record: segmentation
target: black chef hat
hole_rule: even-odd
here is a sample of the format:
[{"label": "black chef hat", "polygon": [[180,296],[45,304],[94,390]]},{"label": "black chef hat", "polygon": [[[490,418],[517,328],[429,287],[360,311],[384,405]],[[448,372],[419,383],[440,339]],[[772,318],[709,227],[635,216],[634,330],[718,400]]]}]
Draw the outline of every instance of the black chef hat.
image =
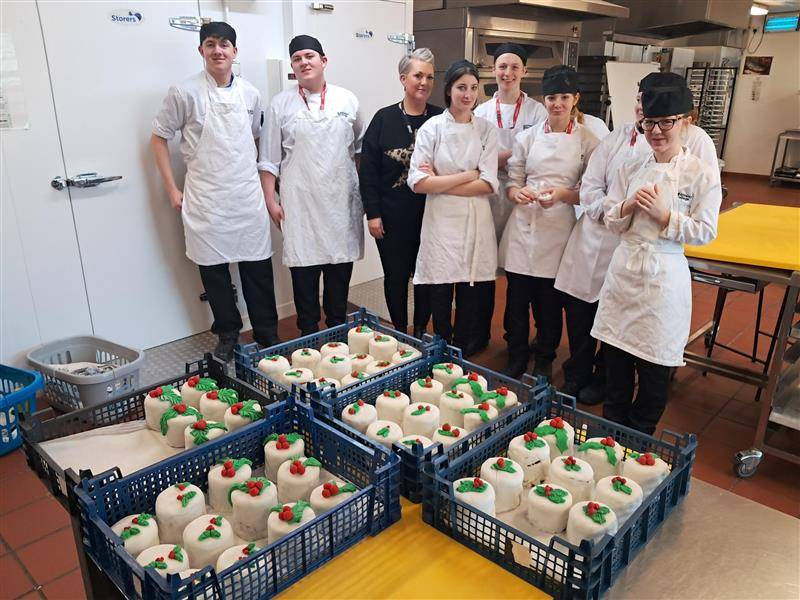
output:
[{"label": "black chef hat", "polygon": [[543,96],[564,93],[569,93],[574,94],[579,92],[579,80],[578,73],[570,67],[563,65],[558,65],[549,68],[544,72],[542,80],[542,90]]},{"label": "black chef hat", "polygon": [[685,81],[683,77],[675,73],[669,72],[654,72],[645,76],[639,83],[638,91],[643,92],[648,89],[657,87],[685,86]]},{"label": "black chef hat", "polygon": [[642,101],[644,117],[648,118],[667,117],[673,115],[683,115],[692,111],[693,107],[693,97],[691,92],[685,84],[681,86],[669,86],[648,88],[643,92]]},{"label": "black chef hat", "polygon": [[227,40],[236,48],[236,33],[233,27],[228,24],[228,23],[220,21],[216,22],[213,21],[208,23],[203,24],[200,29],[200,44],[202,45],[205,39],[209,37],[218,37]]},{"label": "black chef hat", "polygon": [[508,53],[516,55],[521,59],[523,66],[527,63],[528,53],[521,45],[513,43],[504,43],[499,45],[493,54],[494,62],[502,55]]},{"label": "black chef hat", "polygon": [[290,57],[296,52],[302,50],[312,50],[317,52],[321,56],[326,56],[318,39],[308,35],[298,35],[292,39],[289,45],[289,53]]},{"label": "black chef hat", "polygon": [[445,72],[444,79],[444,93],[446,106],[450,107],[450,92],[453,82],[466,74],[472,74],[476,79],[480,79],[477,67],[471,62],[465,59],[461,59],[452,63]]}]

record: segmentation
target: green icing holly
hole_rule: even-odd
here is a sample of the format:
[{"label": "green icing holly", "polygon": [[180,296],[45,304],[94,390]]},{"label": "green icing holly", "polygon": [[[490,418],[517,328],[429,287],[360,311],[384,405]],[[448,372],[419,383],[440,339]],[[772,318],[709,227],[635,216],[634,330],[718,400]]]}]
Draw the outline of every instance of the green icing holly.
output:
[{"label": "green icing holly", "polygon": [[490,418],[487,411],[477,408],[465,408],[460,410],[460,413],[465,415],[468,414],[478,414],[483,422],[489,422]]},{"label": "green icing holly", "polygon": [[413,447],[420,443],[421,446],[421,443],[415,439],[413,440],[403,440],[402,443],[410,447]]},{"label": "green icing holly", "polygon": [[284,373],[285,376],[292,377],[301,377],[303,372],[296,370],[293,371],[288,371]]},{"label": "green icing holly", "polygon": [[130,526],[123,529],[120,535],[120,537],[124,542],[131,537],[140,534],[140,529],[134,526]]},{"label": "green icing holly", "polygon": [[459,392],[451,390],[451,391],[445,393],[446,396],[451,398],[458,399],[463,398],[463,395]]},{"label": "green icing holly", "polygon": [[[228,493],[228,502],[232,507],[232,493],[235,491],[240,491],[252,496],[260,496],[263,491],[271,485],[268,479],[261,477],[253,477],[241,483],[230,485]],[[256,489],[257,493],[253,494],[250,489]],[[257,486],[260,481],[261,486]]]},{"label": "green icing holly", "polygon": [[182,403],[172,405],[167,411],[165,411],[162,415],[159,422],[162,435],[167,435],[169,420],[183,415],[194,416],[198,420],[203,418],[202,414],[194,408]]},{"label": "green icing holly", "polygon": [[322,467],[322,463],[320,461],[313,457],[309,457],[304,461],[303,466],[306,467],[316,467],[320,468]]},{"label": "green icing holly", "polygon": [[507,459],[499,459],[491,465],[491,469],[504,472],[511,473],[516,473],[517,471],[514,467],[512,461]]},{"label": "green icing holly", "polygon": [[[287,433],[286,436],[286,440],[290,445],[301,439],[302,439],[302,435],[295,433]],[[272,433],[264,439],[263,445],[271,441],[277,441],[280,434],[276,433]]]},{"label": "green icing holly", "polygon": [[427,412],[429,412],[425,406],[423,406],[419,407],[410,413],[413,416],[419,416],[424,414]]},{"label": "green icing holly", "polygon": [[200,445],[209,441],[209,431],[216,429],[222,430],[227,432],[227,428],[223,423],[209,422],[205,422],[205,428],[201,429],[196,429],[195,427],[196,423],[190,426],[190,434],[195,445]]},{"label": "green icing holly", "polygon": [[223,388],[218,391],[218,401],[222,402],[230,406],[238,402],[238,394],[235,390],[228,388]]},{"label": "green icing holly", "polygon": [[577,463],[573,457],[569,457],[562,459],[562,462],[565,470],[574,472],[578,472],[582,470],[581,466]]},{"label": "green icing holly", "polygon": [[454,366],[449,363],[443,363],[439,364],[435,364],[432,368],[434,370],[441,370],[445,371],[448,375],[452,375],[453,373],[453,367]]},{"label": "green icing holly", "polygon": [[456,390],[458,385],[467,384],[469,385],[471,391],[471,395],[475,398],[480,398],[484,393],[482,386],[477,382],[469,379],[465,377],[461,377],[454,380],[451,385],[451,390]]},{"label": "green icing holly", "polygon": [[567,450],[568,446],[567,434],[564,428],[556,428],[548,424],[546,425],[542,425],[534,429],[534,431],[538,436],[553,435],[555,436],[556,446],[561,452],[565,452]]},{"label": "green icing holly", "polygon": [[382,428],[376,432],[376,435],[384,438],[388,437],[390,430],[388,426]]},{"label": "green icing holly", "polygon": [[625,481],[615,477],[612,481],[612,486],[613,490],[619,492],[624,493],[628,495],[632,495],[632,488],[628,486],[622,481]]},{"label": "green icing holly", "polygon": [[498,409],[503,409],[506,405],[506,401],[504,396],[494,391],[490,391],[485,393],[481,395],[479,399],[476,399],[476,403],[480,403],[491,400],[495,400],[495,404]]},{"label": "green icing holly", "polygon": [[605,524],[606,520],[605,516],[610,512],[609,508],[605,506],[600,506],[594,510],[590,510],[590,503],[583,506],[583,512],[585,516],[591,519],[596,523],[601,524]]},{"label": "green icing holly", "polygon": [[144,566],[147,567],[152,567],[158,569],[164,570],[168,568],[167,563],[163,561],[154,560]]},{"label": "green icing holly", "polygon": [[475,479],[471,480],[465,480],[460,483],[457,490],[460,493],[474,492],[481,493],[485,492],[488,488],[488,484],[482,481],[480,486],[475,486]]},{"label": "green icing holly", "polygon": [[[304,501],[298,500],[291,509],[292,515],[292,519],[288,522],[294,524],[299,523],[302,519],[302,515],[305,509],[310,507],[310,504]],[[270,509],[271,512],[283,513],[283,505],[278,505]]]},{"label": "green icing holly", "polygon": [[[260,409],[260,404],[254,400],[248,400],[243,403],[241,408],[239,408],[237,414],[242,417],[254,421],[263,418],[263,413]],[[259,411],[254,407],[259,405]]]},{"label": "green icing holly", "polygon": [[604,450],[608,461],[612,465],[617,465],[617,457],[613,448],[594,441],[587,441],[580,445],[578,449],[579,451],[596,450]]},{"label": "green icing holly", "polygon": [[219,387],[216,380],[211,378],[200,378],[196,385],[195,384],[195,389],[202,392],[207,392],[215,390]]},{"label": "green icing holly", "polygon": [[568,492],[564,490],[550,487],[545,485],[539,485],[534,488],[535,493],[540,496],[546,498],[550,501],[557,504],[565,503]]},{"label": "green icing holly", "polygon": [[329,362],[333,364],[337,364],[346,360],[345,357],[334,356],[330,357]]},{"label": "green icing holly", "polygon": [[190,491],[185,494],[179,496],[178,498],[181,502],[182,507],[185,508],[188,504],[197,494],[195,491]]}]

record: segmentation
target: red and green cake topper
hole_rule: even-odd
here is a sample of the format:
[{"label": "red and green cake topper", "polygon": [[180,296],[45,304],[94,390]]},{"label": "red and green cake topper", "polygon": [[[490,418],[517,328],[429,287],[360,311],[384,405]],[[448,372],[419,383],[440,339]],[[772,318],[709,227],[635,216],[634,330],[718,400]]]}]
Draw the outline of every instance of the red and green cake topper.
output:
[{"label": "red and green cake topper", "polygon": [[617,456],[615,451],[616,441],[611,437],[609,436],[598,441],[589,441],[585,442],[579,446],[578,450],[584,452],[590,450],[601,450],[605,452],[608,462],[612,465],[617,465]]},{"label": "red and green cake topper", "polygon": [[363,400],[358,400],[358,401],[351,405],[349,407],[347,411],[348,414],[353,415],[357,414],[361,409],[364,405],[364,404]]},{"label": "red and green cake topper", "polygon": [[613,490],[619,492],[624,493],[628,495],[632,495],[632,488],[627,485],[627,481],[624,477],[614,476],[611,481]]},{"label": "red and green cake topper", "polygon": [[389,436],[390,431],[390,427],[386,426],[377,431],[376,434],[377,436],[385,438]]},{"label": "red and green cake topper", "polygon": [[232,493],[235,491],[240,491],[252,497],[259,497],[263,491],[272,484],[266,478],[260,477],[254,477],[256,478],[251,478],[241,483],[235,484],[230,486],[228,494],[228,501],[231,506],[232,504]]},{"label": "red and green cake topper", "polygon": [[221,464],[223,467],[220,473],[222,477],[231,478],[235,477],[236,473],[242,466],[246,465],[250,466],[252,465],[252,461],[246,458],[238,458],[236,459],[224,459],[216,462],[217,464]]},{"label": "red and green cake topper", "polygon": [[206,398],[213,400],[217,400],[230,406],[237,402],[238,402],[238,395],[235,390],[228,388],[220,388],[222,389],[210,391],[206,393]]},{"label": "red and green cake topper", "polygon": [[641,465],[646,466],[654,466],[656,463],[656,456],[651,453],[647,453],[641,454],[636,452],[632,452],[630,456],[637,462]]},{"label": "red and green cake topper", "polygon": [[330,348],[338,348],[341,344],[338,342],[331,342],[326,344],[326,346]]},{"label": "red and green cake topper", "polygon": [[334,365],[345,361],[347,357],[333,355],[329,357],[329,362]]},{"label": "red and green cake topper", "polygon": [[535,432],[528,431],[524,434],[523,439],[524,445],[526,449],[530,451],[536,448],[541,448],[546,446],[546,442],[540,438]]},{"label": "red and green cake topper", "polygon": [[331,481],[331,482],[323,484],[323,488],[321,495],[325,498],[335,497],[340,494],[349,492],[352,493],[357,491],[357,489],[353,484],[349,483],[339,486],[336,481]]},{"label": "red and green cake topper", "polygon": [[140,527],[146,527],[150,525],[150,520],[154,517],[151,515],[146,513],[142,513],[132,518],[131,525],[124,527],[120,535],[121,539],[124,541],[133,536],[138,535],[141,531]]},{"label": "red and green cake topper", "polygon": [[298,370],[291,370],[284,373],[284,376],[291,377],[300,377],[303,375],[302,371]]},{"label": "red and green cake topper", "polygon": [[454,390],[452,390],[445,393],[445,396],[456,399],[462,399],[466,396],[461,392],[458,392]]},{"label": "red and green cake topper", "polygon": [[160,428],[162,435],[167,435],[169,421],[177,417],[186,415],[194,417],[198,420],[202,419],[203,415],[193,407],[181,402],[181,403],[171,405],[169,409],[163,413],[160,419]]},{"label": "red and green cake topper", "polygon": [[455,365],[452,363],[439,363],[441,364],[436,364],[431,368],[434,370],[441,370],[445,371],[448,375],[452,375],[454,371]]},{"label": "red and green cake topper", "polygon": [[200,445],[209,441],[209,432],[215,429],[227,431],[227,427],[223,423],[205,421],[205,419],[201,419],[190,425],[190,434],[195,445]]},{"label": "red and green cake topper", "polygon": [[502,409],[505,408],[508,394],[508,389],[505,387],[500,387],[493,391],[489,391],[485,393],[482,393],[479,397],[480,401],[496,400],[494,401],[498,409]]},{"label": "red and green cake topper", "polygon": [[216,539],[220,538],[222,534],[217,528],[222,526],[223,518],[222,516],[211,517],[209,521],[210,524],[203,530],[197,539],[199,541],[203,541],[207,539]]},{"label": "red and green cake topper", "polygon": [[517,471],[513,465],[513,461],[500,457],[491,465],[491,469],[504,472],[511,473],[516,473]]},{"label": "red and green cake topper", "polygon": [[569,456],[562,459],[565,470],[569,471],[578,472],[582,470],[581,466],[577,462],[573,456]]},{"label": "red and green cake topper", "polygon": [[547,498],[550,501],[556,504],[561,504],[565,502],[568,492],[559,488],[554,488],[549,485],[539,485],[534,488],[535,493],[539,496]]},{"label": "red and green cake topper", "polygon": [[309,457],[304,461],[297,459],[292,462],[289,469],[290,474],[295,475],[304,475],[307,467],[315,467],[319,468],[323,466],[320,461],[313,457]]},{"label": "red and green cake topper", "polygon": [[404,440],[402,442],[403,444],[413,448],[417,445],[422,445],[422,441],[418,438],[414,438],[416,439]]},{"label": "red and green cake topper", "polygon": [[311,354],[311,350],[308,348],[303,348],[300,354],[303,356],[310,356]]},{"label": "red and green cake topper", "polygon": [[382,342],[387,342],[391,341],[391,338],[387,336],[379,335],[381,334],[376,334],[373,339],[377,342],[384,343]]},{"label": "red and green cake topper", "polygon": [[541,425],[534,430],[538,436],[554,435],[557,447],[561,452],[565,452],[568,447],[568,440],[565,428],[565,423],[561,417],[556,417],[550,421],[549,424]]},{"label": "red and green cake topper", "polygon": [[280,520],[292,524],[301,523],[303,511],[311,506],[306,502],[299,499],[293,506],[285,505],[278,505],[272,508],[270,512],[277,512]]},{"label": "red and green cake topper", "polygon": [[417,379],[417,383],[420,387],[427,388],[432,388],[433,386],[432,379],[431,377],[427,377],[423,379]]},{"label": "red and green cake topper", "polygon": [[383,396],[386,397],[395,398],[393,399],[399,398],[403,395],[401,391],[397,390],[387,390],[383,392]]},{"label": "red and green cake topper", "polygon": [[430,405],[427,405],[419,404],[415,410],[410,413],[413,416],[420,416],[426,413],[426,412],[430,412]]},{"label": "red and green cake topper", "polygon": [[241,549],[242,556],[241,554],[237,560],[239,561],[243,560],[248,557],[259,549],[255,543],[251,543]]},{"label": "red and green cake topper", "polygon": [[355,328],[355,329],[357,333],[372,333],[373,331],[371,328],[365,325],[360,325]]},{"label": "red and green cake topper", "polygon": [[155,388],[148,393],[149,398],[159,399],[162,402],[167,402],[171,404],[181,403],[181,397],[173,385],[166,385]]},{"label": "red and green cake topper", "polygon": [[361,353],[355,355],[355,358],[359,360],[363,360],[367,358],[368,355],[366,354]]},{"label": "red and green cake topper", "polygon": [[446,437],[451,437],[456,438],[460,436],[460,431],[458,428],[454,427],[447,423],[445,423],[438,431],[439,435]]},{"label": "red and green cake topper", "polygon": [[176,496],[176,501],[180,501],[182,508],[184,508],[188,505],[191,500],[197,496],[197,492],[191,490],[187,492],[183,493],[191,484],[187,482],[183,482],[175,485],[174,487],[178,489],[181,493]]},{"label": "red and green cake topper", "polygon": [[256,400],[248,400],[247,401],[234,403],[230,408],[231,414],[240,416],[241,417],[253,421],[261,419],[263,416],[260,405]]},{"label": "red and green cake topper", "polygon": [[360,371],[352,371],[350,375],[352,378],[356,379],[361,380],[365,379],[367,376],[366,372]]},{"label": "red and green cake topper", "polygon": [[[167,556],[170,560],[174,560],[180,562],[184,562],[184,556],[182,548],[176,544],[170,551]],[[158,556],[144,567],[152,567],[158,569],[164,570],[168,568],[165,558],[162,556]]]},{"label": "red and green cake topper", "polygon": [[[458,385],[468,385],[471,391],[471,395],[476,398],[481,398],[485,392],[477,379],[477,374],[471,372],[468,376],[455,379],[451,385],[451,390],[455,391]],[[471,379],[473,375],[475,378]]]},{"label": "red and green cake topper", "polygon": [[214,379],[196,375],[191,377],[187,381],[187,385],[190,387],[202,392],[208,392],[217,389],[217,381]]},{"label": "red and green cake topper", "polygon": [[488,412],[490,406],[487,402],[483,402],[471,408],[465,408],[460,410],[460,413],[465,415],[468,414],[478,414],[480,418],[483,422],[489,422],[490,418]]},{"label": "red and green cake topper", "polygon": [[414,350],[410,349],[405,349],[407,350],[400,351],[400,357],[403,358],[407,358],[410,356],[414,354]]},{"label": "red and green cake topper", "polygon": [[376,366],[383,368],[387,367],[391,365],[391,362],[389,361],[384,360],[382,361],[378,361],[376,362]]},{"label": "red and green cake topper", "polygon": [[295,433],[283,434],[273,433],[265,438],[264,445],[270,442],[275,442],[275,448],[278,450],[289,450],[293,444],[302,439],[302,435]]},{"label": "red and green cake topper", "polygon": [[283,358],[281,355],[269,355],[264,357],[264,360],[267,360],[272,362],[276,362]]},{"label": "red and green cake topper", "polygon": [[596,523],[601,524],[606,524],[606,515],[611,511],[607,506],[603,506],[595,502],[588,502],[583,508],[584,515]]},{"label": "red and green cake topper", "polygon": [[463,493],[472,492],[481,493],[485,492],[489,488],[488,484],[481,479],[477,477],[471,480],[465,480],[460,483],[457,489],[458,493]]}]

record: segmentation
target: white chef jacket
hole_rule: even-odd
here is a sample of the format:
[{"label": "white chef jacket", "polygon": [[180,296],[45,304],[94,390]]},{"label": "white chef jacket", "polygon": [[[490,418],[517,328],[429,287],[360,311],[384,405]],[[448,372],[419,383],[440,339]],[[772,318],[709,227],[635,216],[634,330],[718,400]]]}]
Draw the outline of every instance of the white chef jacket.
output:
[{"label": "white chef jacket", "polygon": [[602,141],[610,132],[610,131],[603,120],[590,114],[583,114],[584,121],[583,125],[593,133],[598,140]]}]

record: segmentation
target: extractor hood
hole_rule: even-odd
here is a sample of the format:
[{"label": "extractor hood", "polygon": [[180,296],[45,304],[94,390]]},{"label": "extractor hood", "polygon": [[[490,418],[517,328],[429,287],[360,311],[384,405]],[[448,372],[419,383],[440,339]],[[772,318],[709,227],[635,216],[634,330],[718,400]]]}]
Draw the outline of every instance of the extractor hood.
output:
[{"label": "extractor hood", "polygon": [[629,12],[626,7],[603,0],[445,0],[443,4],[447,8],[483,8],[517,6],[522,7],[529,7],[546,12],[557,12],[562,17],[578,21],[597,18],[628,18]]},{"label": "extractor hood", "polygon": [[747,28],[749,24],[751,0],[616,0],[630,9],[630,18],[617,20],[614,32],[642,36],[669,39],[695,35],[715,31]]}]

